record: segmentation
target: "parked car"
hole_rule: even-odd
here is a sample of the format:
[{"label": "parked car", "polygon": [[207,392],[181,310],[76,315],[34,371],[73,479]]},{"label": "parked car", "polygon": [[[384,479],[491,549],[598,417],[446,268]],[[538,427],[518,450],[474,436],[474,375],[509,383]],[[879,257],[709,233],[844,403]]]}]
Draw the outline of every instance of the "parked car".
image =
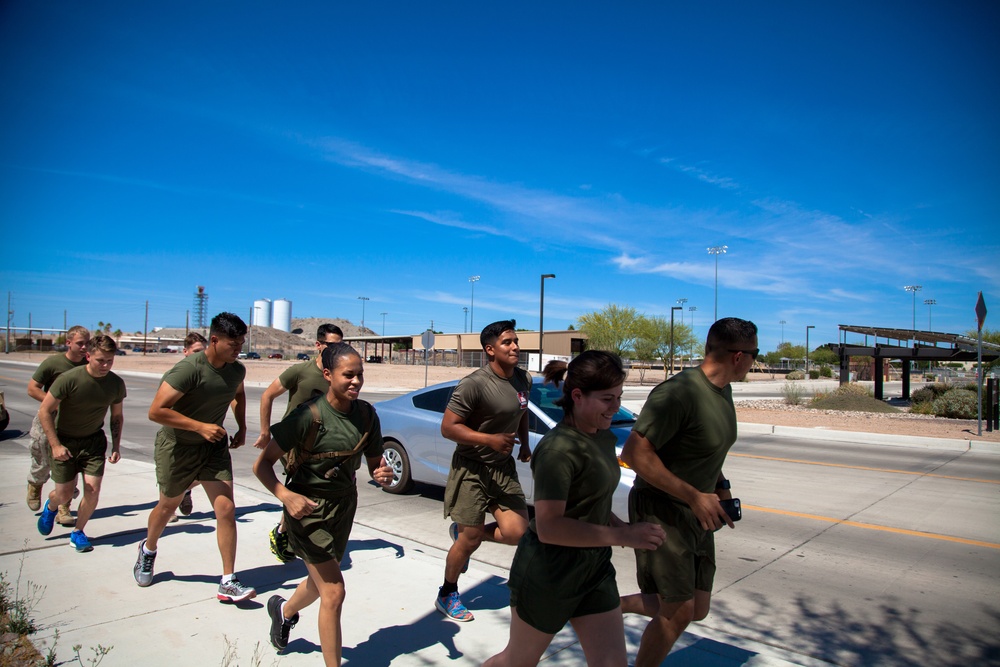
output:
[{"label": "parked car", "polygon": [[270,359],[283,359],[283,354],[281,353],[273,353],[268,355],[269,360]]},{"label": "parked car", "polygon": [[298,360],[307,361],[311,359],[310,355],[306,353],[301,352],[296,355],[296,359]]},{"label": "parked car", "polygon": [[126,352],[124,349],[118,348],[116,351],[116,356],[126,356]]},{"label": "parked car", "polygon": [[[440,431],[443,414],[458,381],[454,380],[422,389],[376,404],[384,441],[384,456],[388,465],[393,468],[393,483],[384,490],[390,493],[401,494],[411,490],[415,481],[442,487],[446,484],[455,443],[442,437]],[[533,450],[541,437],[563,419],[563,410],[553,403],[562,396],[562,388],[543,383],[542,377],[534,377],[529,404],[529,440]],[[627,520],[628,494],[636,475],[622,464],[620,484],[614,495],[613,510],[620,518]],[[636,415],[622,406],[612,422],[612,429],[618,440],[618,455],[635,422]],[[517,462],[518,477],[529,504],[533,504],[533,480],[529,463]]]},{"label": "parked car", "polygon": [[260,359],[261,357],[259,353],[255,352],[249,352],[245,355],[247,359]]}]

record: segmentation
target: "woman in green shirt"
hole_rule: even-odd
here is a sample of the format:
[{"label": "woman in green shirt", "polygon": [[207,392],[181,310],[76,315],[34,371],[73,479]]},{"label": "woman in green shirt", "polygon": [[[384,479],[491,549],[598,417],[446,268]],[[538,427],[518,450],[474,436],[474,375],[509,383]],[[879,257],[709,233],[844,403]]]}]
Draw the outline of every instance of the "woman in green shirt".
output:
[{"label": "woman in green shirt", "polygon": [[568,363],[555,361],[548,364],[543,374],[547,382],[563,383],[563,396],[556,402],[564,411],[564,420],[542,438],[532,455],[531,465],[534,478],[535,516],[517,547],[508,584],[511,591],[511,615],[510,638],[504,651],[486,661],[485,667],[536,664],[556,633],[571,622],[589,664],[627,665],[623,622],[610,547],[616,545],[640,549],[655,549],[665,536],[661,527],[647,522],[629,526],[611,512],[612,498],[620,478],[615,437],[609,427],[621,404],[622,387],[626,375],[618,356],[602,351],[586,351]]},{"label": "woman in green shirt", "polygon": [[[341,665],[342,639],[340,622],[346,587],[339,565],[346,548],[357,505],[356,472],[364,456],[372,479],[384,486],[392,483],[392,470],[382,459],[383,441],[378,418],[372,406],[357,398],[364,381],[362,361],[357,351],[346,343],[330,343],[322,352],[323,374],[329,385],[327,393],[304,402],[270,429],[271,438],[254,465],[254,473],[263,484],[283,505],[285,522],[291,548],[305,563],[308,574],[287,601],[277,595],[270,597],[267,607],[271,621],[270,642],[280,652],[287,646],[290,629],[297,623],[300,610],[319,600],[318,626],[324,662],[328,666]],[[282,454],[294,450],[299,462],[284,484],[279,481],[273,467]]]}]

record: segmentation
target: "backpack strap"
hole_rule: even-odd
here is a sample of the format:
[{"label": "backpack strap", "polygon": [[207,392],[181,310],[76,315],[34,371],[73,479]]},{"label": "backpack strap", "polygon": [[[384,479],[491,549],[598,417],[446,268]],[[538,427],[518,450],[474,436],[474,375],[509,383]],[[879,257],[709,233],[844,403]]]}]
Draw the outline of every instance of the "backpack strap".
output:
[{"label": "backpack strap", "polygon": [[376,414],[373,407],[365,401],[357,401],[360,410],[367,413],[367,425],[358,442],[353,449],[347,451],[327,452],[316,454],[312,452],[318,430],[322,423],[317,402],[309,403],[314,418],[306,437],[299,453],[299,466],[312,460],[340,459],[323,475],[328,479],[338,475],[340,467],[366,447],[370,434],[373,429]]}]

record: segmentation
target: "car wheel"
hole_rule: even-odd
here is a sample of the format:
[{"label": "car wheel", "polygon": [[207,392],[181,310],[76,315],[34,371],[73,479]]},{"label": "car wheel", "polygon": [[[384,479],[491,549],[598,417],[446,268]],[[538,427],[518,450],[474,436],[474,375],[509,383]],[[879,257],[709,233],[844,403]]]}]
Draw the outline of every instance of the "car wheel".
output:
[{"label": "car wheel", "polygon": [[382,488],[387,492],[394,494],[401,494],[409,492],[412,488],[414,483],[411,477],[410,464],[404,447],[397,441],[390,439],[385,439],[383,450],[383,456],[386,462],[393,471],[393,481],[391,485]]}]

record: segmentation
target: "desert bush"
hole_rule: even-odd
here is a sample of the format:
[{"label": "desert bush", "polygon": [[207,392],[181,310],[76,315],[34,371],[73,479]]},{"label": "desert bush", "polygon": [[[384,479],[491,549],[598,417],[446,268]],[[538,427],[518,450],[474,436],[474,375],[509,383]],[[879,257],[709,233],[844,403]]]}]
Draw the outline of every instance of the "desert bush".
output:
[{"label": "desert bush", "polygon": [[820,368],[819,373],[820,377],[828,378],[832,378],[833,374],[832,370],[829,366],[825,365]]},{"label": "desert bush", "polygon": [[795,370],[790,372],[786,376],[786,380],[801,380],[805,379],[805,374],[801,371]]},{"label": "desert bush", "polygon": [[872,391],[866,387],[856,382],[846,384],[842,385],[836,389],[833,393],[840,396],[852,396],[873,397],[874,395]]},{"label": "desert bush", "polygon": [[915,407],[919,404],[930,404],[938,395],[930,386],[926,386],[914,391],[911,395],[911,404]]},{"label": "desert bush", "polygon": [[933,399],[920,402],[913,402],[910,408],[910,414],[935,415],[934,410]]},{"label": "desert bush", "polygon": [[782,392],[785,403],[789,405],[798,405],[802,402],[804,394],[803,387],[787,382],[783,385]]},{"label": "desert bush", "polygon": [[932,405],[934,414],[942,417],[962,419],[973,419],[977,417],[978,403],[976,393],[965,389],[952,389],[934,400]]},{"label": "desert bush", "polygon": [[817,369],[810,369],[808,373],[809,377],[809,378],[814,380],[819,378],[820,376],[820,371]]}]

